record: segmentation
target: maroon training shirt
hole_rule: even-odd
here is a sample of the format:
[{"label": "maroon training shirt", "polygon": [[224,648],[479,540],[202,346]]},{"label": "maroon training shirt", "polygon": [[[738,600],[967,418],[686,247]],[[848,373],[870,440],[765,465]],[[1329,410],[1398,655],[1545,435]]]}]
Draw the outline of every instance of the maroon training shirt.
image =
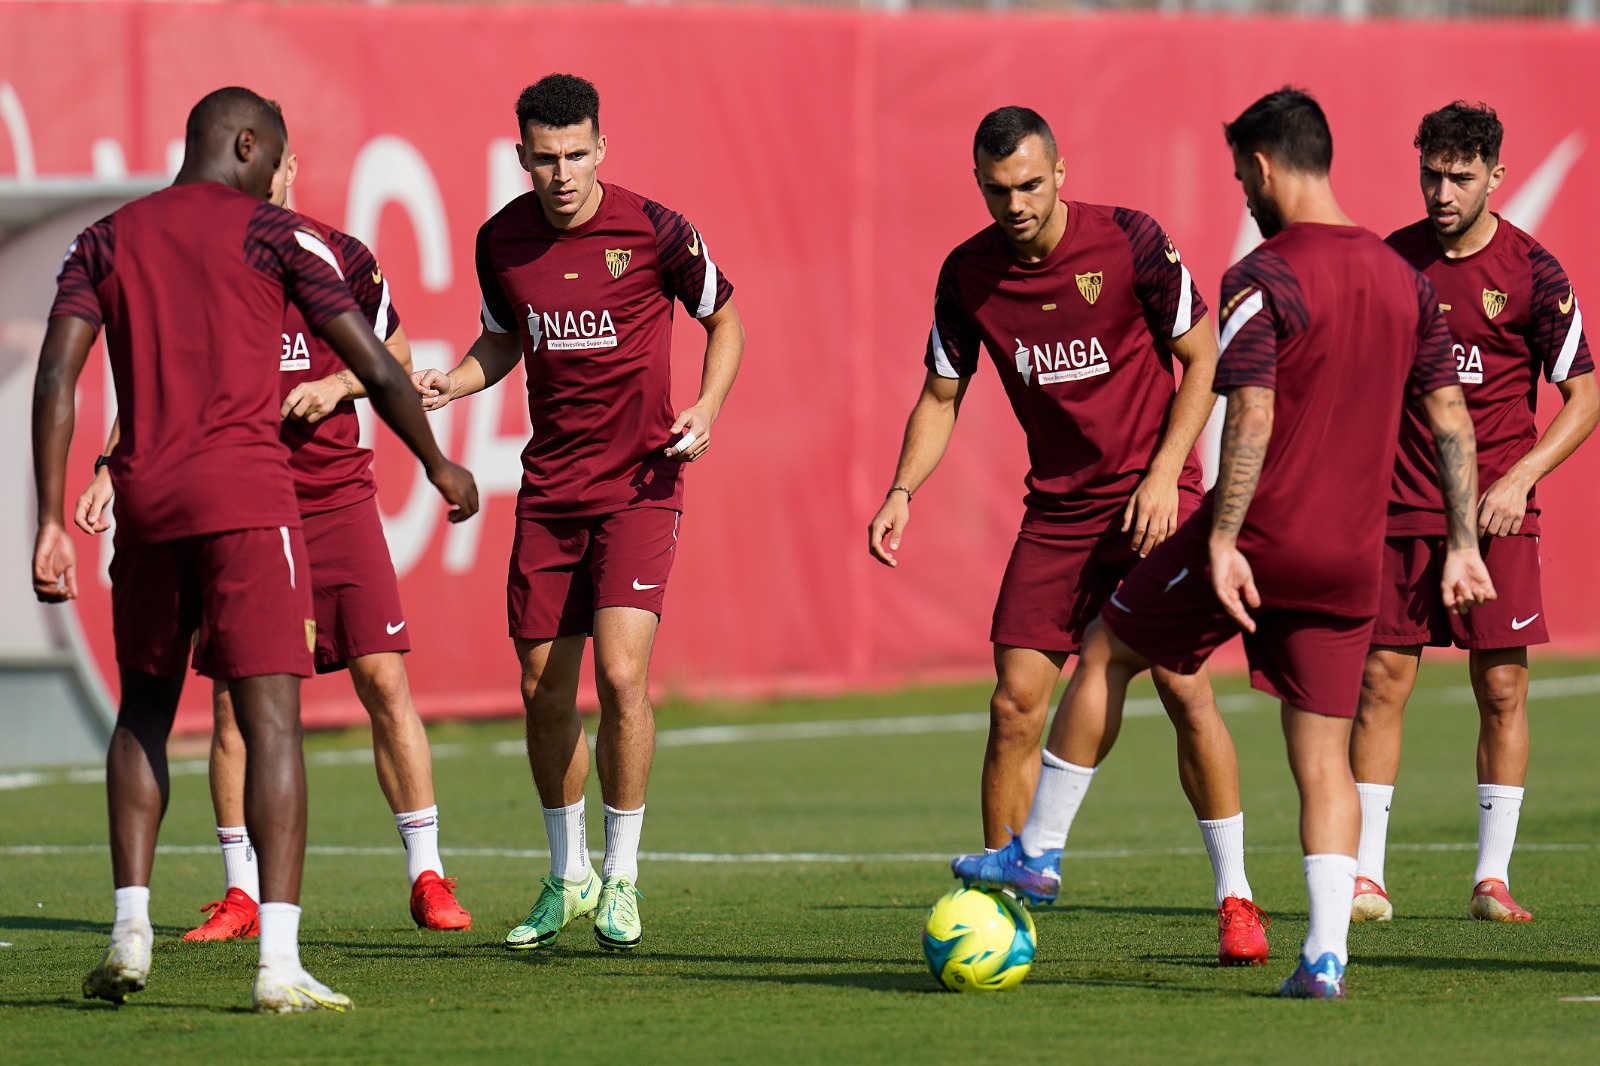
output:
[{"label": "maroon training shirt", "polygon": [[[1457,383],[1449,336],[1432,285],[1368,230],[1352,226],[1299,223],[1288,226],[1226,272],[1222,288],[1221,352],[1215,382],[1219,393],[1242,385],[1275,389],[1273,424],[1265,462],[1237,544],[1250,563],[1264,606],[1308,610],[1355,618],[1377,613],[1385,512],[1401,410],[1407,399]],[[1195,519],[1210,525],[1215,489]]]},{"label": "maroon training shirt", "polygon": [[496,333],[521,332],[533,436],[522,454],[524,473],[516,512],[521,517],[579,517],[613,513],[640,505],[682,509],[681,462],[661,454],[673,442],[670,361],[672,302],[677,298],[695,318],[705,318],[724,306],[733,291],[697,230],[676,212],[616,185],[601,184],[603,199],[594,218],[563,231],[549,225],[532,191],[514,200],[479,228],[476,251],[484,327]]},{"label": "maroon training shirt", "polygon": [[[1171,354],[1163,341],[1184,335],[1207,309],[1170,239],[1152,218],[1135,210],[1064,201],[1069,216],[1062,240],[1040,263],[1018,261],[998,226],[993,224],[951,251],[940,272],[925,363],[929,370],[949,379],[977,373],[980,346],[990,354],[1027,440],[1030,463],[1022,529],[1072,535],[1097,535],[1116,525],[1165,434],[1175,386]],[[1180,475],[1180,484],[1199,494],[1202,472],[1192,451]]]},{"label": "maroon training shirt", "polygon": [[[1540,373],[1554,384],[1595,370],[1570,280],[1558,261],[1529,235],[1502,219],[1487,246],[1468,257],[1445,257],[1427,219],[1390,234],[1387,242],[1434,284],[1453,339],[1456,368],[1473,421],[1477,444],[1480,491],[1485,491],[1531,450],[1538,438],[1534,417]],[[1446,526],[1431,433],[1417,411],[1409,408],[1401,424],[1388,526],[1390,535],[1445,535]],[[1539,508],[1534,490],[1529,491],[1522,535],[1539,534]]]},{"label": "maroon training shirt", "polygon": [[[372,452],[359,446],[359,423],[353,400],[340,401],[332,413],[313,424],[301,419],[283,421],[282,437],[291,450],[290,464],[302,515],[318,514],[358,503],[375,495],[376,487],[371,468]],[[372,252],[358,239],[306,218],[306,222],[324,236],[364,317],[372,323],[379,340],[387,341],[399,327],[399,318],[390,300],[389,286]],[[284,322],[279,370],[280,402],[300,383],[320,380],[347,368],[331,347],[311,330],[298,308],[291,304]]]},{"label": "maroon training shirt", "polygon": [[58,294],[51,314],[78,317],[97,329],[104,326],[121,422],[121,438],[110,464],[116,494],[119,542],[153,542],[252,528],[301,525],[287,453],[279,432],[278,352],[287,303],[294,302],[314,329],[357,307],[337,268],[324,238],[296,215],[217,182],[171,186],[128,204],[83,232],[72,246],[58,278]]}]

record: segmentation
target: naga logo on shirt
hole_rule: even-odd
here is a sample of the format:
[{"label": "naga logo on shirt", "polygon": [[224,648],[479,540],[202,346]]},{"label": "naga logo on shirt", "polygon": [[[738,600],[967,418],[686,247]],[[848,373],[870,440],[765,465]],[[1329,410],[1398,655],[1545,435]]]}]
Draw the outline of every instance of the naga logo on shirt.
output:
[{"label": "naga logo on shirt", "polygon": [[528,303],[526,320],[530,341],[536,349],[542,341],[548,351],[601,349],[616,347],[618,343],[617,332],[609,310],[594,311],[590,310],[572,311],[538,312]]},{"label": "naga logo on shirt", "polygon": [[280,361],[280,373],[310,369],[309,347],[303,333],[297,332],[292,337],[287,333],[281,334],[282,346]]},{"label": "naga logo on shirt", "polygon": [[1463,384],[1481,384],[1483,380],[1483,361],[1478,345],[1472,345],[1470,350],[1460,343],[1452,344],[1452,351],[1456,359],[1459,381]]},{"label": "naga logo on shirt", "polygon": [[1110,373],[1107,354],[1097,337],[1091,337],[1087,343],[1079,339],[1029,346],[1018,337],[1015,353],[1017,370],[1027,385],[1036,376],[1040,385],[1080,380]]},{"label": "naga logo on shirt", "polygon": [[1507,304],[1508,296],[1506,292],[1485,288],[1482,292],[1482,306],[1488,318],[1492,320],[1502,312]]}]

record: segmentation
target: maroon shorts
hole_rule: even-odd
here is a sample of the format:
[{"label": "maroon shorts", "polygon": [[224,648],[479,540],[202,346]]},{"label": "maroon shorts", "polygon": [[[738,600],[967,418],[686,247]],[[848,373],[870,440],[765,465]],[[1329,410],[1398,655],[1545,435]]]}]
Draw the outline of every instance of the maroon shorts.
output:
[{"label": "maroon shorts", "polygon": [[[1116,530],[1092,536],[1057,536],[1025,528],[1019,532],[998,593],[990,636],[991,643],[1048,652],[1074,653],[1080,650],[1085,629],[1140,558],[1132,548],[1132,534]],[[1200,496],[1180,491],[1179,527],[1199,508]]]},{"label": "maroon shorts", "polygon": [[600,516],[550,519],[518,517],[508,573],[507,600],[509,631],[513,638],[542,640],[591,632],[595,610],[611,607],[635,607],[660,615],[674,558],[681,513],[666,508],[639,507]]},{"label": "maroon shorts", "polygon": [[365,500],[303,519],[307,553],[309,558],[316,626],[315,670],[320,674],[342,670],[348,659],[375,653],[410,651],[411,646],[398,591],[397,581],[374,496]]},{"label": "maroon shorts", "polygon": [[182,677],[193,641],[193,666],[204,676],[221,681],[272,674],[311,675],[316,625],[312,610],[310,569],[301,530],[280,527],[235,531],[148,544],[118,545],[111,564],[113,627],[119,666],[163,677]]},{"label": "maroon shorts", "polygon": [[[1121,640],[1162,667],[1184,674],[1195,672],[1218,647],[1242,631],[1224,609],[1209,579],[1209,525],[1190,521],[1134,568],[1106,605],[1101,616]],[[1242,634],[1253,686],[1299,709],[1329,717],[1354,718],[1372,627],[1372,618],[1351,618],[1304,610],[1266,607],[1250,611],[1258,631]]]},{"label": "maroon shorts", "polygon": [[1444,608],[1440,586],[1447,539],[1437,536],[1396,536],[1385,540],[1383,579],[1379,614],[1373,637],[1374,644],[1405,647],[1421,645],[1470,649],[1516,648],[1546,643],[1549,639],[1542,606],[1538,536],[1484,537],[1481,543],[1484,561],[1497,593],[1497,599],[1460,616]]}]

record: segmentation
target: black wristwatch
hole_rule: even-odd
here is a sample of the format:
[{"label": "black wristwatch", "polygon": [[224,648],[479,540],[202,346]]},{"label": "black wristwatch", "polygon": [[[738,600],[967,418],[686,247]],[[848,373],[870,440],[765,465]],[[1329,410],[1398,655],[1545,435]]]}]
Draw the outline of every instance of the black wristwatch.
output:
[{"label": "black wristwatch", "polygon": [[94,470],[97,476],[99,471],[110,463],[111,459],[110,455],[100,455],[95,459]]}]

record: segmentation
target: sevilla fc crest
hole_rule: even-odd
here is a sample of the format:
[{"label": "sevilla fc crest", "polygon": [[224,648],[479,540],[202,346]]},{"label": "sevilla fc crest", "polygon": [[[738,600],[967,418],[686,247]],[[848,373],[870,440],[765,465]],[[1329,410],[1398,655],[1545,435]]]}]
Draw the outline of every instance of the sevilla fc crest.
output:
[{"label": "sevilla fc crest", "polygon": [[1103,288],[1103,272],[1095,272],[1075,275],[1076,284],[1081,295],[1091,305],[1095,304]]},{"label": "sevilla fc crest", "polygon": [[1508,299],[1508,294],[1504,292],[1485,288],[1482,292],[1482,306],[1488,318],[1493,319],[1504,310]]},{"label": "sevilla fc crest", "polygon": [[606,264],[611,276],[615,279],[619,278],[626,269],[631,259],[632,253],[631,249],[605,249],[605,256]]}]

